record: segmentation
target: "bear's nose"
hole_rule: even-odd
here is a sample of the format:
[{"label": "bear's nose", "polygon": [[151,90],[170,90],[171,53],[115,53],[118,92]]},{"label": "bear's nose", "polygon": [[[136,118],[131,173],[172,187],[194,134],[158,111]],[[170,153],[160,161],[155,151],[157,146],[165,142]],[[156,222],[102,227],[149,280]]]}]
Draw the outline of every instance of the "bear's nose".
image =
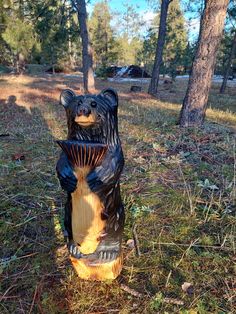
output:
[{"label": "bear's nose", "polygon": [[78,110],[78,115],[81,116],[83,115],[84,116],[88,117],[90,115],[91,111],[91,109],[87,107],[80,107]]}]

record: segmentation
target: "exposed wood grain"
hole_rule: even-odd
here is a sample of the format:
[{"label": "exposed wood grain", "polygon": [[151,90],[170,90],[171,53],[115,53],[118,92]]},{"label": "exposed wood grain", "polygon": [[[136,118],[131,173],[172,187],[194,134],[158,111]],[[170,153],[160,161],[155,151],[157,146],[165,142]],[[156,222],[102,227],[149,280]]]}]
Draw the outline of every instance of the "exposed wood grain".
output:
[{"label": "exposed wood grain", "polygon": [[103,210],[103,205],[100,200],[98,196],[90,190],[88,185],[86,181],[86,177],[89,172],[89,167],[85,167],[83,168],[77,168],[75,172],[78,180],[78,186],[76,190],[72,195],[72,224],[73,238],[76,243],[80,245],[80,251],[85,254],[93,253],[96,249],[99,243],[99,237],[105,227],[105,221],[101,219],[101,214]]},{"label": "exposed wood grain", "polygon": [[122,258],[120,255],[117,259],[108,263],[102,263],[99,265],[93,266],[95,265],[90,265],[88,260],[86,259],[76,259],[72,257],[71,258],[72,263],[80,278],[88,280],[95,280],[99,281],[110,280],[114,280],[120,274],[122,267]]}]

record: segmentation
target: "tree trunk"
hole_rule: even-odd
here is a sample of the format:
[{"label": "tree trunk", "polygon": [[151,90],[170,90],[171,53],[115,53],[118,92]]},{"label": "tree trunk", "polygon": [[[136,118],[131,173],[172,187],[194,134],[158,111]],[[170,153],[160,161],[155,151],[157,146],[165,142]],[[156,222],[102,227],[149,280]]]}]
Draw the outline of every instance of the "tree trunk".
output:
[{"label": "tree trunk", "polygon": [[16,63],[15,61],[16,67],[16,73],[19,74],[20,74],[20,70],[19,61],[19,55],[17,52],[16,59]]},{"label": "tree trunk", "polygon": [[208,98],[210,88],[215,64],[217,50],[222,34],[226,12],[229,0],[205,0],[205,6],[201,22],[200,32],[198,42],[198,46],[193,63],[186,94],[183,103],[180,115],[180,127],[198,127],[202,125],[204,121]]},{"label": "tree trunk", "polygon": [[68,5],[66,5],[67,24],[68,30],[67,28],[68,34],[68,48],[69,54],[70,68],[73,69],[74,69],[75,64],[74,59],[72,46],[71,33],[71,29],[70,12],[70,6]]},{"label": "tree trunk", "polygon": [[55,70],[54,55],[54,47],[52,46],[50,46],[50,54],[51,60],[52,70],[52,74],[55,75]]},{"label": "tree trunk", "polygon": [[152,75],[148,91],[148,93],[152,95],[156,95],[157,92],[159,79],[160,69],[162,62],[162,57],[165,40],[166,32],[166,26],[167,14],[169,5],[172,0],[162,0],[161,7],[161,12],[159,29],[158,34],[157,46],[156,51],[154,64],[152,72]]},{"label": "tree trunk", "polygon": [[21,53],[19,53],[18,65],[19,73],[19,74],[23,74],[25,72],[25,68],[26,62],[24,55]]},{"label": "tree trunk", "polygon": [[25,71],[25,60],[24,56],[20,53],[17,52],[16,55],[15,63],[16,71],[17,74],[23,74]]},{"label": "tree trunk", "polygon": [[226,67],[226,72],[225,70],[223,81],[220,89],[220,93],[224,93],[226,88],[227,82],[230,72],[231,65],[236,51],[236,30],[234,36],[233,40],[229,57]]},{"label": "tree trunk", "polygon": [[85,92],[89,92],[93,90],[94,90],[94,75],[92,65],[93,67],[92,50],[92,49],[91,45],[89,41],[89,36],[87,26],[87,17],[86,4],[85,0],[75,0],[71,2],[73,2],[74,6],[77,10],[81,36],[82,42],[82,54],[83,70],[83,74],[84,88]]}]

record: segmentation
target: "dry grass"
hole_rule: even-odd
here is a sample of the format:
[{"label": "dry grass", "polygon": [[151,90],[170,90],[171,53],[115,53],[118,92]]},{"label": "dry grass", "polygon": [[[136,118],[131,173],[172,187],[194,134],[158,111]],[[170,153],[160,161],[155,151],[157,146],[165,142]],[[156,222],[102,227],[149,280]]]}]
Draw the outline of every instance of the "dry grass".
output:
[{"label": "dry grass", "polygon": [[[145,93],[133,94],[129,93],[130,84],[112,83],[97,81],[97,90],[113,85],[118,90],[120,97],[120,132],[126,159],[126,166],[122,178],[122,189],[127,215],[124,238],[124,268],[118,280],[104,283],[88,282],[78,279],[69,262],[63,238],[63,205],[65,198],[55,175],[55,165],[60,151],[54,140],[66,138],[66,124],[64,110],[58,104],[60,91],[67,86],[80,92],[81,80],[58,75],[54,77],[4,76],[0,77],[0,134],[6,136],[0,136],[0,233],[1,243],[0,260],[0,313],[143,313],[234,313],[235,303],[234,255],[235,251],[236,168],[235,141],[236,115],[236,93],[231,87],[225,96],[219,96],[217,86],[212,87],[206,125],[202,130],[180,130],[176,124],[181,103],[187,82],[177,82],[168,90],[161,84],[159,99],[153,99]],[[141,257],[136,256],[134,249],[125,244],[132,236],[132,227],[135,223]],[[181,287],[184,282],[191,282],[194,291],[183,291]],[[17,161],[23,154],[25,159]]]}]

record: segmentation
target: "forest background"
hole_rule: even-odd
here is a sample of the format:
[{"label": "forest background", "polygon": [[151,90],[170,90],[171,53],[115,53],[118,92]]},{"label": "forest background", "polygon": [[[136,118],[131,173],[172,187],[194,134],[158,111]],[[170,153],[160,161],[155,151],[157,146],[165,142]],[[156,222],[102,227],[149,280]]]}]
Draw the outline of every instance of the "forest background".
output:
[{"label": "forest background", "polygon": [[[70,1],[55,0],[39,1],[30,1],[24,0],[20,1],[0,0],[0,62],[3,71],[4,66],[16,67],[19,71],[29,63],[35,66],[28,66],[28,72],[43,70],[39,65],[45,66],[46,69],[53,66],[53,70],[68,72],[72,70],[82,68],[82,45],[77,14]],[[104,75],[104,68],[113,65],[121,66],[134,64],[141,65],[150,73],[154,62],[160,15],[160,4],[152,1],[146,2],[139,7],[131,2],[118,5],[108,1],[91,1],[88,5],[89,16],[88,21],[88,29],[93,50],[93,62],[95,70],[98,75]],[[175,0],[170,3],[168,12],[166,37],[161,70],[161,74],[168,74],[173,78],[177,75],[188,74],[190,70],[197,43],[200,20],[204,5],[202,1]],[[224,74],[234,35],[235,23],[235,10],[231,10],[226,20],[224,32],[218,52],[215,70],[215,74]],[[234,59],[231,72],[235,66]]]}]

